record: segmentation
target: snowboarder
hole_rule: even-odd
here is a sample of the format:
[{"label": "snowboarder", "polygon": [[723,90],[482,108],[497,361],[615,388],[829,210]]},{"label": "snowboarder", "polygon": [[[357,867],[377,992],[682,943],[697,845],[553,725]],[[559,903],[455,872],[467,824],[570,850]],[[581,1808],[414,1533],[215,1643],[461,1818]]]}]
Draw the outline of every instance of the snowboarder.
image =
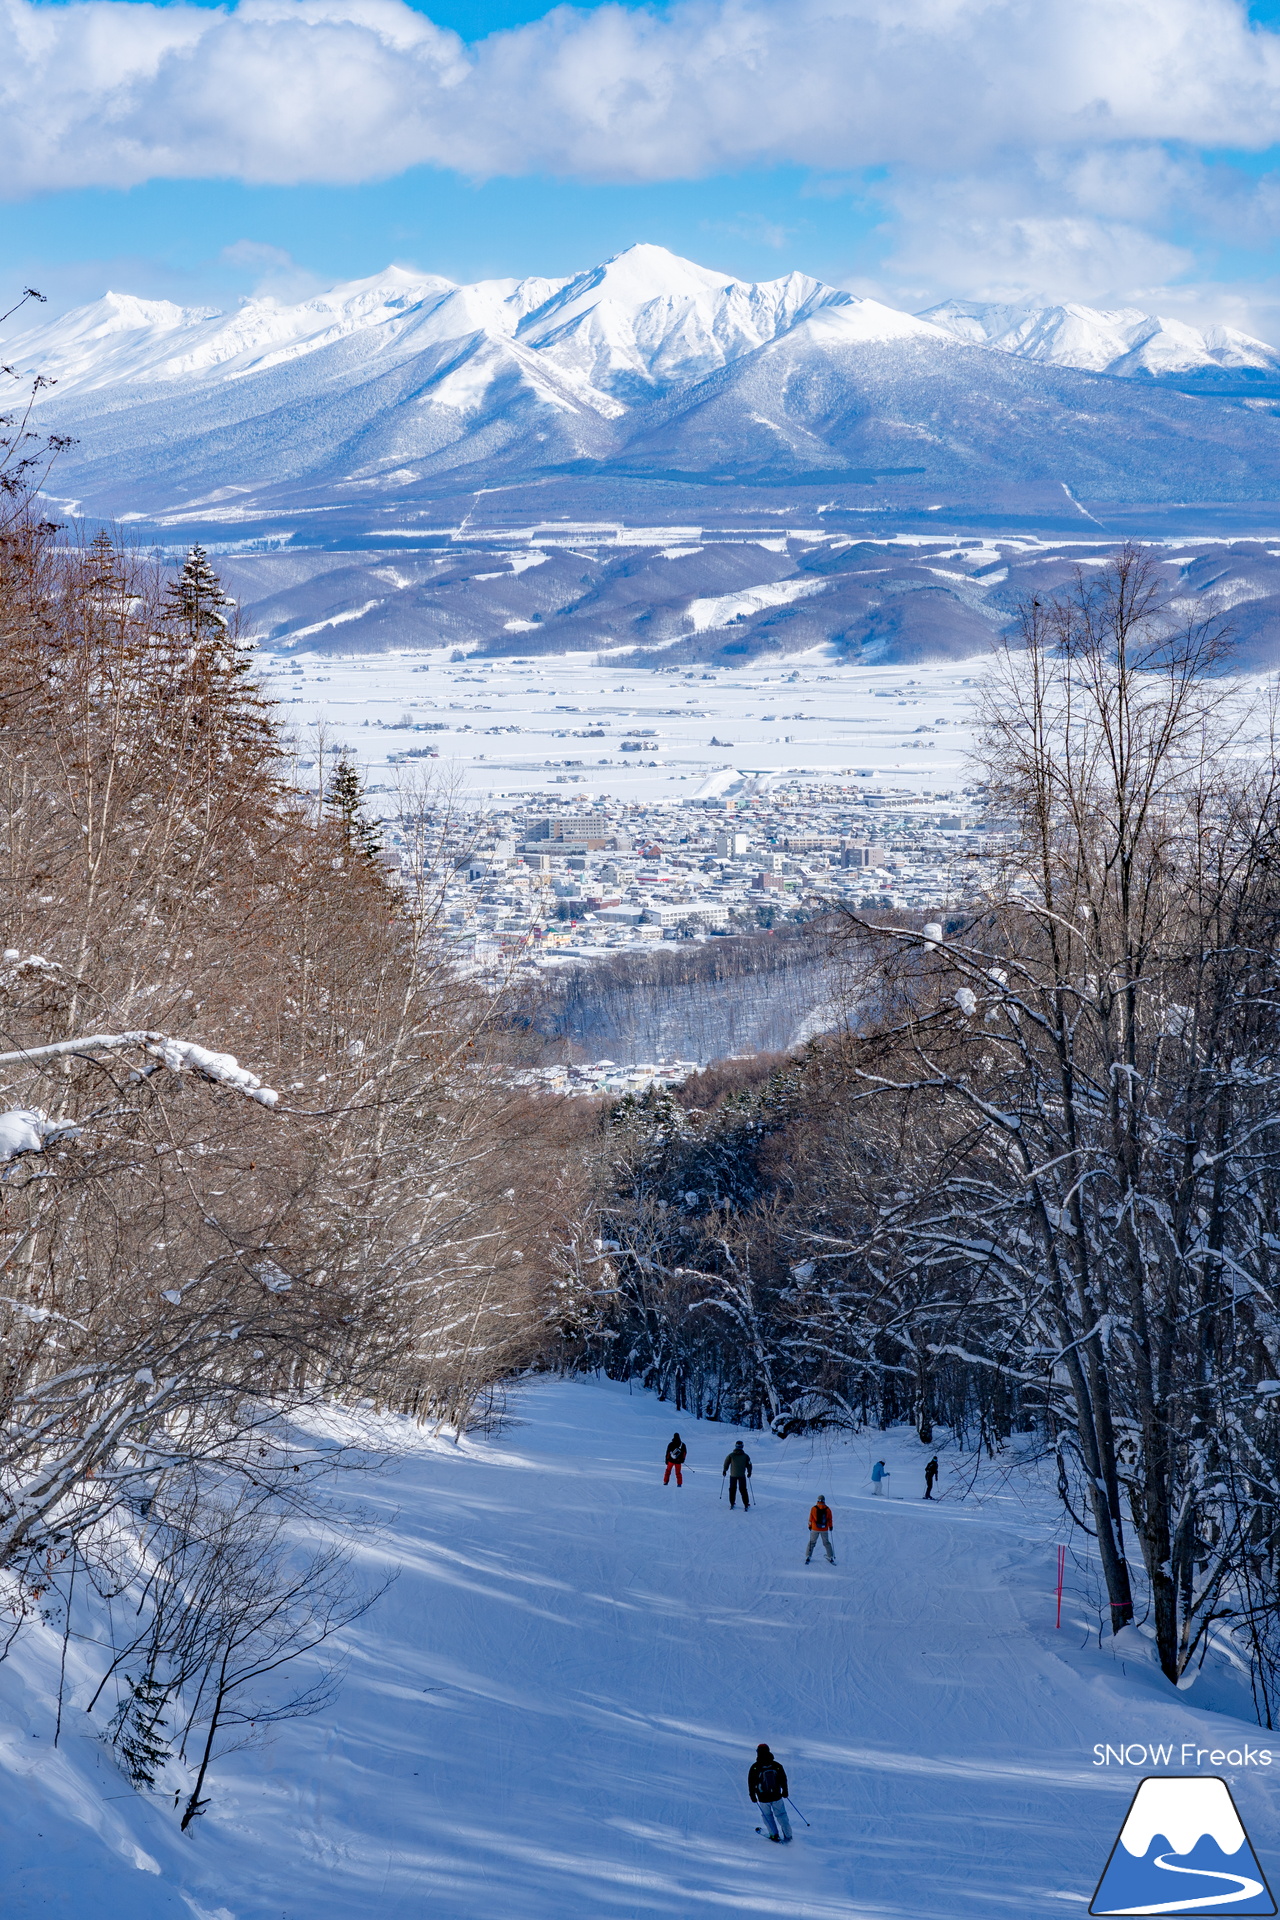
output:
[{"label": "snowboarder", "polygon": [[824,1496],[820,1493],[810,1513],[809,1520],[810,1535],[805,1561],[808,1566],[816,1546],[821,1539],[829,1563],[836,1564],[831,1542],[831,1531],[833,1527],[833,1516],[830,1508],[826,1505]]},{"label": "snowboarder", "polygon": [[767,1837],[774,1842],[791,1842],[792,1836],[785,1801],[788,1791],[788,1784],[785,1770],[772,1754],[768,1744],[762,1743],[757,1746],[757,1758],[749,1770],[748,1787],[751,1801],[759,1806],[767,1829]]},{"label": "snowboarder", "polygon": [[668,1485],[673,1469],[678,1487],[682,1486],[682,1467],[687,1455],[687,1449],[678,1432],[675,1432],[666,1450],[665,1461],[664,1485]]},{"label": "snowboarder", "polygon": [[927,1500],[932,1500],[932,1490],[939,1473],[939,1464],[936,1454],[928,1462],[925,1469],[926,1489],[923,1497]]},{"label": "snowboarder", "polygon": [[884,1489],[884,1481],[887,1476],[887,1470],[883,1460],[878,1460],[871,1469],[872,1493],[876,1496],[882,1496]]},{"label": "snowboarder", "polygon": [[722,1469],[722,1479],[728,1474],[730,1506],[734,1507],[736,1494],[740,1493],[744,1510],[748,1510],[750,1504],[747,1483],[752,1473],[752,1463],[740,1439],[725,1459]]}]

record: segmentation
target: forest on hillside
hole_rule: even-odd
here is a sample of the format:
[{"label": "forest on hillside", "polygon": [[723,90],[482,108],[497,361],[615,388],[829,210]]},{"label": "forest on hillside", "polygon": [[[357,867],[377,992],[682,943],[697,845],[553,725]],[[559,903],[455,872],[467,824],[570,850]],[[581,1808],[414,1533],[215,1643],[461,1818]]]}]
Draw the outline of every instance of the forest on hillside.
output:
[{"label": "forest on hillside", "polygon": [[[198,548],[172,573],[103,532],[83,544],[41,517],[36,487],[50,452],[19,415],[0,446],[0,1366],[0,1659],[30,1620],[53,1625],[101,1668],[92,1710],[135,1784],[149,1785],[173,1753],[188,1763],[183,1825],[205,1805],[208,1768],[234,1729],[318,1706],[325,1691],[290,1690],[289,1665],[325,1645],[375,1598],[323,1528],[338,1474],[371,1460],[325,1428],[327,1408],[390,1411],[464,1431],[496,1383],[541,1357],[550,1247],[571,1210],[577,1141],[558,1133],[554,1102],[529,1126],[529,1100],[502,1070],[505,1039],[493,1003],[456,974],[442,949],[430,881],[393,888],[352,767],[340,763],[317,795],[294,785],[287,741],[215,573]],[[101,1650],[85,1623],[105,1601],[129,1624]]]},{"label": "forest on hillside", "polygon": [[553,1052],[569,1049],[582,1058],[612,1057],[641,1062],[676,1058],[706,1060],[776,1050],[794,1044],[809,1024],[830,1023],[839,986],[839,964],[823,925],[811,921],[699,945],[665,946],[651,953],[620,953],[575,966],[558,968],[533,991],[525,989],[509,1015]]},{"label": "forest on hillside", "polygon": [[1015,1433],[1056,1461],[1062,1505],[1101,1567],[1103,1625],[1150,1624],[1165,1676],[1177,1683],[1224,1633],[1252,1673],[1259,1718],[1272,1725],[1280,1679],[1280,1227],[1280,776],[1273,704],[1234,683],[1223,624],[1179,621],[1144,553],[1128,550],[1056,599],[1026,606],[1019,644],[999,655],[985,687],[981,759],[992,806],[1009,824],[1008,852],[982,891],[937,921],[845,917],[849,1025],[782,1060],[731,1064],[674,1092],[627,1098],[608,1114],[595,1194],[596,1234],[560,1279],[559,1327],[587,1364],[642,1381],[681,1409],[786,1431],[913,1422],[926,1448],[944,1435],[998,1452]]}]

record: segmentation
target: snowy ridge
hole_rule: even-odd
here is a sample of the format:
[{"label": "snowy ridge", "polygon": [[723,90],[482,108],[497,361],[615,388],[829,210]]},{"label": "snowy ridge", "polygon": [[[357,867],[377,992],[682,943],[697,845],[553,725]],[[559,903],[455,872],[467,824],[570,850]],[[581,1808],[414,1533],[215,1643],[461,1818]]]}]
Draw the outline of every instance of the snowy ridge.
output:
[{"label": "snowy ridge", "polygon": [[1100,310],[1076,303],[1044,308],[952,301],[930,308],[921,316],[964,343],[992,348],[1044,364],[1133,377],[1186,373],[1202,369],[1280,371],[1280,351],[1261,340],[1222,324],[1202,331],[1184,322],[1132,309]]},{"label": "snowy ridge", "polygon": [[1185,373],[1201,369],[1277,371],[1278,349],[1230,326],[1196,327],[1136,309],[1100,310],[1076,303],[1043,307],[948,300],[916,316],[832,287],[797,271],[759,284],[739,281],[648,244],[638,244],[600,265],[566,279],[493,280],[466,285],[396,267],[286,306],[268,297],[248,299],[232,314],[114,293],[47,324],[10,333],[5,352],[20,365],[56,378],[64,393],[118,384],[165,384],[230,378],[276,366],[342,342],[357,342],[362,358],[396,361],[442,342],[519,341],[575,384],[626,400],[704,375],[806,325],[815,342],[860,342],[909,338],[960,341],[1045,364],[1129,377]]},{"label": "snowy ridge", "polygon": [[[1,345],[7,362],[57,383],[40,397],[40,423],[76,442],[57,462],[50,501],[62,516],[149,520],[163,543],[217,539],[214,526],[232,525],[274,546],[325,525],[328,539],[473,525],[479,495],[505,495],[478,508],[484,520],[527,514],[540,521],[717,522],[729,484],[753,491],[731,508],[747,525],[797,508],[783,488],[829,487],[805,512],[903,513],[914,532],[926,513],[992,514],[1010,528],[1073,526],[1082,515],[1105,530],[1110,505],[1280,503],[1280,410],[1268,403],[1280,381],[1280,353],[1224,326],[1201,332],[1136,312],[1105,314],[1081,307],[1026,312],[954,303],[917,316],[795,273],[756,284],[640,244],[577,276],[457,283],[396,267],[291,305],[255,298],[228,315],[115,295],[42,326],[13,327]],[[711,489],[707,499],[652,492],[672,485]],[[711,578],[698,598],[725,590]]]},{"label": "snowy ridge", "polygon": [[637,244],[604,264],[566,280],[497,280],[464,285],[394,267],[287,307],[269,299],[250,299],[231,315],[112,293],[47,325],[9,335],[5,351],[19,366],[55,377],[62,393],[120,383],[178,383],[235,377],[269,368],[345,341],[356,342],[364,358],[395,361],[443,342],[520,343],[574,383],[608,392],[652,390],[699,375],[748,353],[825,309],[835,311],[840,338],[892,338],[908,332],[941,334],[928,323],[829,287],[796,272],[767,283],[742,283],[681,259],[660,247]]}]

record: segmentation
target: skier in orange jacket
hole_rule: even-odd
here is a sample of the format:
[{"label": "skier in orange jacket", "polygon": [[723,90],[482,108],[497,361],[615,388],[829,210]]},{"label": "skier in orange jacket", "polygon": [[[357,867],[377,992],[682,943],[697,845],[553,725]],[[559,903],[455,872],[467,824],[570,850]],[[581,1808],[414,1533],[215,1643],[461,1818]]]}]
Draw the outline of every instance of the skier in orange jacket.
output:
[{"label": "skier in orange jacket", "polygon": [[821,1538],[829,1564],[836,1564],[831,1542],[831,1533],[833,1526],[833,1515],[822,1494],[819,1494],[809,1516],[810,1535],[808,1548],[805,1558],[805,1565],[809,1564],[816,1545]]}]

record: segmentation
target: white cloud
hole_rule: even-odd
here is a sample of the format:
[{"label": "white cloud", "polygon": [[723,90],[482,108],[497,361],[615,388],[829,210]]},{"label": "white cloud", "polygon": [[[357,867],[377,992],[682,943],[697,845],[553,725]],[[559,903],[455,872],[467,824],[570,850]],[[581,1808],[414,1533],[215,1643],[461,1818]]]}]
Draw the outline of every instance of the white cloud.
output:
[{"label": "white cloud", "polygon": [[[1280,35],[1252,25],[1240,0],[675,0],[661,11],[604,4],[590,12],[559,5],[541,19],[470,46],[400,0],[249,0],[219,8],[129,0],[0,0],[0,197],[84,186],[126,187],[154,177],[347,184],[388,177],[425,162],[477,177],[539,173],[595,182],[648,183],[786,163],[814,169],[820,187],[873,168],[885,219],[883,267],[858,289],[916,308],[948,294],[1141,305],[1190,318],[1220,318],[1275,336],[1278,295],[1261,283],[1232,290],[1191,280],[1198,245],[1264,249],[1274,244],[1280,175],[1257,178],[1194,150],[1264,149],[1280,140]],[[313,290],[289,258],[245,244],[224,254],[218,267],[286,300]],[[722,230],[781,247],[789,232],[747,211]]]},{"label": "white cloud", "polygon": [[[1128,142],[1089,151],[1044,149],[992,155],[983,169],[930,176],[920,167],[899,167],[874,189],[886,217],[880,234],[885,247],[877,272],[848,275],[841,282],[852,291],[917,311],[947,296],[1032,306],[1079,300],[1103,308],[1134,307],[1203,326],[1219,322],[1280,341],[1280,286],[1260,274],[1236,283],[1217,282],[1205,274],[1204,246],[1257,250],[1274,244],[1280,200],[1280,174],[1256,176],[1182,149]],[[869,189],[830,182],[826,191],[854,192],[865,202]]]},{"label": "white cloud", "polygon": [[[928,235],[909,235],[888,267],[908,271],[928,266],[927,286],[944,287],[972,298],[1005,302],[1027,298],[1050,304],[1072,299],[1103,305],[1136,303],[1136,289],[1165,283],[1193,266],[1194,255],[1130,225],[1075,216],[1025,217],[978,219]],[[924,258],[912,259],[912,240]]]},{"label": "white cloud", "polygon": [[1146,154],[1100,157],[1111,164],[1100,166],[1045,153],[994,164],[987,172],[931,179],[909,169],[883,188],[880,196],[892,214],[893,246],[881,268],[898,301],[918,307],[945,293],[981,300],[1050,303],[1073,299],[1101,305],[1136,304],[1136,289],[1163,285],[1192,269],[1195,255],[1139,222],[1160,222],[1183,179],[1177,168],[1148,168]]},{"label": "white cloud", "polygon": [[0,177],[10,194],[81,185],[129,185],[155,175],[233,177],[255,182],[362,181],[428,162],[479,174],[542,171],[595,180],[648,181],[782,161],[835,169],[887,164],[969,169],[1010,150],[1098,151],[1126,142],[1265,147],[1280,138],[1280,36],[1252,27],[1237,0],[842,0],[680,0],[661,14],[606,5],[588,13],[565,8],[471,47],[398,0],[245,0],[230,10],[112,0],[55,6],[0,0]]},{"label": "white cloud", "polygon": [[255,240],[242,239],[223,248],[218,257],[219,265],[251,276],[252,296],[258,298],[273,298],[284,304],[294,304],[325,290],[325,282],[310,270],[300,265],[285,249]]}]

